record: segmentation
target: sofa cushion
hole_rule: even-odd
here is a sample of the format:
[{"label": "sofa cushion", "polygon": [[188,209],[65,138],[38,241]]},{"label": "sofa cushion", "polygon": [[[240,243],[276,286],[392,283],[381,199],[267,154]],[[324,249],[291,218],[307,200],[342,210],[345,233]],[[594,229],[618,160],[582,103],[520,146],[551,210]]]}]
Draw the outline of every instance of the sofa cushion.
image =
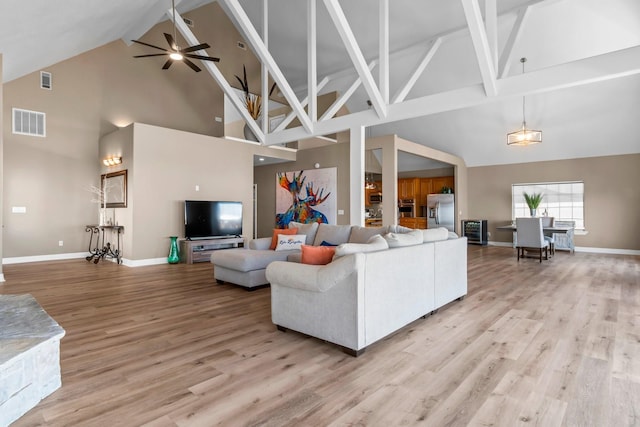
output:
[{"label": "sofa cushion", "polygon": [[409,246],[417,245],[423,243],[423,235],[421,230],[413,230],[407,233],[388,233],[383,236],[387,243],[390,248]]},{"label": "sofa cushion", "polygon": [[278,236],[279,234],[286,235],[293,235],[298,234],[298,229],[296,228],[291,228],[287,229],[274,229],[273,231],[271,243],[269,249],[274,250],[275,250],[276,247],[278,242]]},{"label": "sofa cushion", "polygon": [[300,251],[277,251],[265,249],[266,250],[250,250],[242,248],[236,249],[230,249],[214,251],[211,257],[211,261],[214,265],[214,272],[217,265],[228,269],[243,272],[265,269],[272,261],[286,261],[288,255]]},{"label": "sofa cushion", "polygon": [[372,227],[352,226],[350,235],[348,243],[366,243],[372,236],[377,235],[383,235],[388,231],[388,227]]},{"label": "sofa cushion", "polygon": [[414,229],[395,224],[394,225],[390,225],[388,228],[388,232],[391,233],[404,234],[414,230]]},{"label": "sofa cushion", "polygon": [[278,242],[275,251],[279,251],[288,250],[286,251],[295,250],[300,250],[305,243],[306,236],[304,234],[300,234],[288,235],[278,234]]},{"label": "sofa cushion", "polygon": [[445,240],[449,239],[449,232],[447,228],[443,227],[428,229],[419,230],[422,232],[423,242],[429,242]]},{"label": "sofa cushion", "polygon": [[302,234],[306,235],[306,240],[305,245],[312,245],[314,241],[318,228],[318,222],[308,223],[302,223],[291,221],[288,226],[291,228],[298,228],[298,234]]},{"label": "sofa cushion", "polygon": [[328,246],[317,246],[303,245],[301,253],[301,262],[304,264],[321,265],[325,265],[331,262],[336,250],[336,247]]},{"label": "sofa cushion", "polygon": [[313,245],[318,247],[322,241],[332,244],[337,245],[348,242],[351,230],[351,225],[331,225],[324,223],[319,224],[319,225]]},{"label": "sofa cushion", "polygon": [[334,259],[347,255],[357,253],[364,253],[385,250],[389,248],[387,241],[380,235],[374,235],[369,239],[367,243],[346,243],[342,244],[337,247],[335,252]]}]

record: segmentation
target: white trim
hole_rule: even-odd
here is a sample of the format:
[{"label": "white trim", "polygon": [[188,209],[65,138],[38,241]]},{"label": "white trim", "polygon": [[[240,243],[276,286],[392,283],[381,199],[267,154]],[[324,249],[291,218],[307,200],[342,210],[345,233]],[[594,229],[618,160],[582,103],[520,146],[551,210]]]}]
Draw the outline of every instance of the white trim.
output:
[{"label": "white trim", "polygon": [[607,254],[623,255],[627,255],[640,256],[640,250],[634,250],[611,248],[584,247],[576,246],[574,250],[576,252],[594,253]]},{"label": "white trim", "polygon": [[60,260],[77,259],[81,259],[85,258],[88,254],[88,252],[81,252],[77,253],[52,254],[44,255],[29,256],[17,257],[10,257],[2,259],[2,264],[5,265],[27,263],[34,262],[51,261]]},{"label": "white trim", "polygon": [[123,258],[122,261],[122,265],[129,267],[138,267],[156,265],[167,264],[167,257],[160,258],[156,258],[139,260],[131,260]]},{"label": "white trim", "polygon": [[[615,248],[609,248],[587,247],[580,247],[576,246],[574,252],[591,253],[609,254],[616,255],[625,255],[640,256],[640,250],[619,249]],[[489,241],[487,246],[506,247],[512,247],[512,243],[508,242]],[[559,252],[561,250],[566,251],[568,250],[562,249],[558,249]]]},{"label": "white trim", "polygon": [[0,282],[5,282],[5,279],[3,274],[1,272],[0,274]]}]

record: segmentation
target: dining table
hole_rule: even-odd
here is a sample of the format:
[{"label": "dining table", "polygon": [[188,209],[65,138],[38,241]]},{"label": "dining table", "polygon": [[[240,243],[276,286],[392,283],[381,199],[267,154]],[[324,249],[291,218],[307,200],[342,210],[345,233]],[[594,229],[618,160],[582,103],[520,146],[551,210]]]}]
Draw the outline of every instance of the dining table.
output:
[{"label": "dining table", "polygon": [[[574,229],[574,227],[560,226],[543,226],[543,233],[566,233]],[[497,230],[506,231],[517,232],[517,228],[515,224],[500,226],[496,227]]]}]

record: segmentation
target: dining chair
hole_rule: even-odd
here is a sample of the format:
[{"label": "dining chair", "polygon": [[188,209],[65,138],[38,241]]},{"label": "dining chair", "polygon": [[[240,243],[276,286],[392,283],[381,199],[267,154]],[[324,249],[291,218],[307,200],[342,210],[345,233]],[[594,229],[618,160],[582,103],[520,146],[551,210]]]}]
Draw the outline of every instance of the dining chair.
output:
[{"label": "dining chair", "polygon": [[550,244],[544,237],[543,232],[542,221],[540,217],[535,218],[516,218],[516,227],[518,235],[516,248],[517,250],[517,258],[519,262],[520,256],[524,257],[525,249],[538,249],[540,264],[542,261],[542,253],[544,248],[545,260],[548,260],[548,251]]},{"label": "dining chair", "polygon": [[544,231],[544,227],[553,227],[555,223],[555,217],[543,216],[541,219],[543,229],[543,233],[545,240],[549,241],[550,247],[550,253],[552,256],[555,255],[555,237],[553,232],[548,232]]}]

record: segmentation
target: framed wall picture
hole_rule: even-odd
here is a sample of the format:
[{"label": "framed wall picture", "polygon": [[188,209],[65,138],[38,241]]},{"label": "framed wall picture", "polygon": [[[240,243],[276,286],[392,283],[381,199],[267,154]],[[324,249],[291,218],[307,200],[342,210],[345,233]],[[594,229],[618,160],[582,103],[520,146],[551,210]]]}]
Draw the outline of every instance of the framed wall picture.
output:
[{"label": "framed wall picture", "polygon": [[103,197],[105,197],[106,205],[107,208],[123,208],[127,207],[127,170],[114,172],[101,175],[101,187],[103,190]]}]

